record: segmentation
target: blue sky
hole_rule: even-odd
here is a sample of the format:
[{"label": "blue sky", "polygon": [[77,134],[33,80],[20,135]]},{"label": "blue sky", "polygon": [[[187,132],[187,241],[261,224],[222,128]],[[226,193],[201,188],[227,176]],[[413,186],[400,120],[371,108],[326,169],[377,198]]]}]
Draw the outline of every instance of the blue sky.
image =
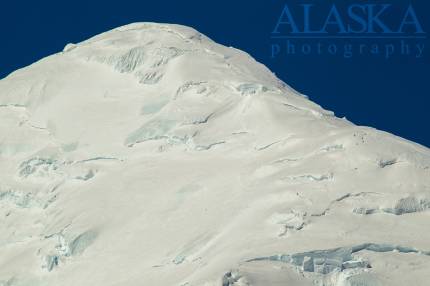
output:
[{"label": "blue sky", "polygon": [[[310,54],[286,54],[284,48],[273,58],[271,53],[273,43],[285,48],[285,40],[273,40],[271,34],[286,3],[291,7],[294,16],[300,14],[300,3],[311,3],[316,4],[311,24],[318,25],[333,3],[338,4],[340,11],[349,4],[371,3],[373,1],[301,1],[295,0],[277,1],[185,1],[114,1],[68,1],[64,3],[53,1],[3,1],[0,5],[0,26],[1,34],[0,57],[0,78],[43,57],[62,50],[68,42],[79,42],[99,33],[128,23],[148,21],[184,24],[195,28],[219,43],[244,50],[266,65],[284,81],[325,108],[334,111],[337,116],[344,117],[359,125],[366,125],[390,132],[429,147],[430,143],[429,121],[430,108],[428,39],[422,39],[418,42],[426,46],[421,57],[403,56],[397,51],[388,59],[381,55],[356,54],[349,58],[343,57],[340,52],[334,56],[323,48],[324,53],[318,54],[314,51]],[[385,21],[396,24],[401,19],[402,9],[412,4],[425,31],[429,30],[429,1],[405,0],[390,0],[383,3],[395,4],[392,12],[386,14]],[[398,43],[398,40],[359,40],[365,44],[378,43],[383,49],[386,44]],[[317,40],[295,40],[297,50],[305,43],[316,48]],[[340,51],[345,44],[357,40],[340,39],[335,41]],[[417,40],[408,40],[412,47]],[[321,42],[326,48],[330,42]]]}]

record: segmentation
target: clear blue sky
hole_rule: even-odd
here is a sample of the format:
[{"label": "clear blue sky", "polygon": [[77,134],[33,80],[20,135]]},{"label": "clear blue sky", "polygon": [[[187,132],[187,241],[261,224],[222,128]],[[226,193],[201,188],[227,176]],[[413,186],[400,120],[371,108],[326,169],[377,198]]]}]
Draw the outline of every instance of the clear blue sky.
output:
[{"label": "clear blue sky", "polygon": [[[295,0],[277,1],[243,1],[239,0],[195,1],[131,1],[125,0],[112,2],[104,1],[23,1],[17,0],[0,2],[0,26],[1,34],[0,57],[0,78],[43,57],[62,50],[68,42],[79,42],[99,33],[128,23],[146,21],[176,23],[191,26],[218,42],[244,50],[266,65],[284,81],[325,108],[334,111],[339,118],[344,116],[356,124],[376,127],[430,147],[430,129],[429,54],[428,39],[420,41],[426,45],[422,59],[397,55],[387,60],[380,56],[356,56],[346,59],[341,56],[323,55],[289,55],[281,54],[275,58],[271,58],[271,45],[275,42],[270,37],[285,3],[295,7],[299,3],[317,3],[321,4],[315,14],[319,17],[323,17],[330,3],[362,3],[370,1],[301,1]],[[383,3],[395,3],[399,7],[403,7],[412,2],[425,31],[430,30],[429,24],[430,2],[425,0],[390,0]],[[399,10],[387,19],[394,22],[399,20]],[[313,43],[310,39],[300,43]],[[380,40],[380,44],[388,40]]]}]

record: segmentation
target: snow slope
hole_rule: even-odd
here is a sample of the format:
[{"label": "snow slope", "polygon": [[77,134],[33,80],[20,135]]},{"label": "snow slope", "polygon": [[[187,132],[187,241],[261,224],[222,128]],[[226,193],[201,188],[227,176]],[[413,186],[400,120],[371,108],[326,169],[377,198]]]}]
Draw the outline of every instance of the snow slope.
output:
[{"label": "snow slope", "polygon": [[115,29],[78,44],[68,44],[63,51],[15,72],[0,81],[0,286],[134,286],[138,285],[177,286],[221,286],[324,285],[329,286],[430,285],[430,149],[372,128],[356,126],[344,119],[340,119],[293,90],[244,52],[217,44],[193,29],[177,25],[137,23]]}]

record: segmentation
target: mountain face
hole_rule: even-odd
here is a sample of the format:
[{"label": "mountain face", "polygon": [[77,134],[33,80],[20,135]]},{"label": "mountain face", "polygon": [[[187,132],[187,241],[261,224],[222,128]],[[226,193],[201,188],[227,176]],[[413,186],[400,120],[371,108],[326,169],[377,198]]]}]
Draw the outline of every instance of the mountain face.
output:
[{"label": "mountain face", "polygon": [[139,23],[129,25],[101,34],[81,43],[67,45],[63,51],[15,72],[0,81],[0,286],[147,286],[232,286],[315,285],[335,286],[430,285],[430,149],[372,128],[357,126],[326,111],[282,82],[266,68],[241,51],[219,45],[193,29],[176,25]]}]

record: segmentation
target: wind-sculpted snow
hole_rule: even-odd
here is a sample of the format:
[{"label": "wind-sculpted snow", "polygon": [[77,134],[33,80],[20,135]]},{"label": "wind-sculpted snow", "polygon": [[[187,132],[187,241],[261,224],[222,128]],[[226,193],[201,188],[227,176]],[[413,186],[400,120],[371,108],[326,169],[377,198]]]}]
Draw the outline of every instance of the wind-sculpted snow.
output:
[{"label": "wind-sculpted snow", "polygon": [[340,119],[295,91],[247,54],[234,48],[219,45],[193,29],[177,25],[146,23],[137,23],[114,29],[77,44],[69,44],[60,52],[13,73],[0,81],[0,286],[125,286],[146,285],[169,286],[359,286],[427,286],[430,278],[430,231],[430,153],[427,148],[372,128],[356,126],[345,119]]}]

